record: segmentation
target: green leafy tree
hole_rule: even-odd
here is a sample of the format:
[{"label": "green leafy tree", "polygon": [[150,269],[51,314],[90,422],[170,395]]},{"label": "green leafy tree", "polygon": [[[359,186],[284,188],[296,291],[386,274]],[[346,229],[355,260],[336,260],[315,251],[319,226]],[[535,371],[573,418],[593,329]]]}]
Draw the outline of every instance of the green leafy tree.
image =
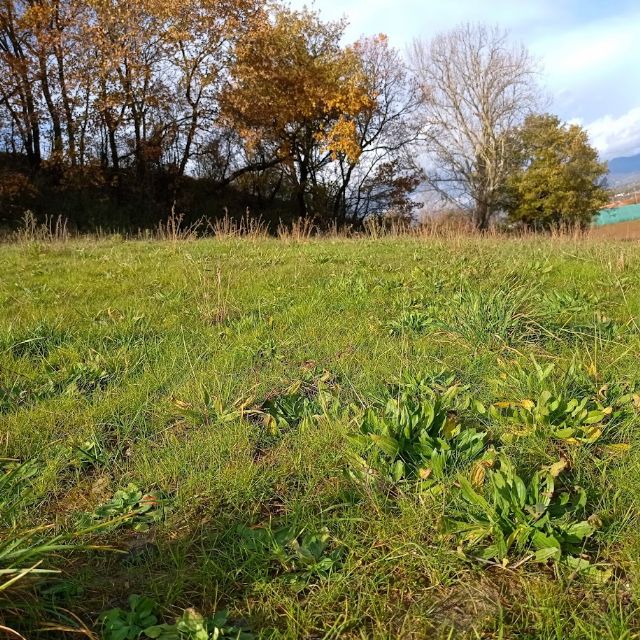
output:
[{"label": "green leafy tree", "polygon": [[510,221],[518,222],[535,229],[547,229],[557,226],[572,226],[587,227],[608,199],[604,184],[604,177],[608,171],[606,163],[599,162],[597,151],[589,143],[587,132],[579,125],[566,125],[553,115],[530,115],[518,132],[518,169],[513,173],[508,181],[507,209]]}]

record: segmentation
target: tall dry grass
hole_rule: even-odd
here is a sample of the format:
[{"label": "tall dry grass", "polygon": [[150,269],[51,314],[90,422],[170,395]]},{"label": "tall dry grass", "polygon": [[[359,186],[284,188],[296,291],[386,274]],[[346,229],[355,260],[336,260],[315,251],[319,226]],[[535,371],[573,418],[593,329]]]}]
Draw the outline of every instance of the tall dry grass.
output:
[{"label": "tall dry grass", "polygon": [[221,238],[246,237],[255,239],[264,238],[269,235],[268,225],[259,217],[253,217],[248,210],[240,219],[231,217],[226,209],[223,217],[212,221],[208,220],[206,226],[206,235],[210,235]]},{"label": "tall dry grass", "polygon": [[17,243],[34,242],[50,243],[51,242],[67,242],[71,236],[67,218],[61,216],[47,215],[41,221],[30,211],[26,211],[23,216],[20,227],[14,233],[9,235],[9,240]]},{"label": "tall dry grass", "polygon": [[155,228],[117,234],[100,229],[90,233],[80,233],[71,230],[66,217],[49,215],[39,219],[30,211],[25,212],[19,229],[0,237],[0,241],[11,243],[64,243],[73,238],[79,238],[97,241],[107,239],[159,241],[175,243],[193,241],[199,238],[210,237],[224,239],[232,238],[259,239],[274,237],[286,242],[306,242],[313,238],[356,239],[410,238],[423,239],[435,238],[448,239],[481,238],[485,239],[514,238],[522,239],[545,238],[580,241],[588,239],[603,240],[640,240],[640,221],[621,223],[586,230],[568,226],[560,226],[544,232],[521,228],[509,228],[494,226],[481,234],[474,228],[469,219],[461,216],[426,217],[418,223],[395,218],[389,219],[371,218],[358,228],[351,226],[340,226],[335,222],[327,228],[322,227],[311,218],[298,218],[287,224],[281,222],[273,234],[268,225],[261,217],[253,217],[248,212],[238,219],[225,212],[224,216],[215,220],[205,217],[200,218],[194,222],[186,223],[185,216],[172,210],[166,220],[160,222]]}]

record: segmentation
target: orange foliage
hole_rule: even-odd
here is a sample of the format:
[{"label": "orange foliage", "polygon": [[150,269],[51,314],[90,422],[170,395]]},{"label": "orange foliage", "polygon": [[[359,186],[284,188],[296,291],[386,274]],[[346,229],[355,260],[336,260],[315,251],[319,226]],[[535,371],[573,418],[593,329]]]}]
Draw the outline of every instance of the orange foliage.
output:
[{"label": "orange foliage", "polygon": [[356,136],[354,120],[362,111],[372,108],[374,99],[367,91],[364,74],[356,50],[341,47],[340,42],[344,27],[343,23],[323,23],[315,13],[306,10],[299,12],[279,10],[274,17],[260,16],[247,36],[239,42],[235,51],[236,59],[232,72],[233,80],[223,96],[224,117],[238,130],[251,147],[269,141],[276,143],[281,156],[294,156],[299,145],[309,145],[311,139],[334,156],[341,154],[357,159],[360,149]]}]

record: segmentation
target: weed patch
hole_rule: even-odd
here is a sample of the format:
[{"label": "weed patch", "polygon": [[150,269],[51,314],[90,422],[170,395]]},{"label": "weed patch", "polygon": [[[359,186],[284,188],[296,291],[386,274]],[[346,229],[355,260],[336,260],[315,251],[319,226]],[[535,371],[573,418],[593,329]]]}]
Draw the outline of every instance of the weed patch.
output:
[{"label": "weed patch", "polygon": [[86,514],[85,520],[103,523],[112,522],[114,526],[125,525],[138,532],[148,531],[150,527],[162,521],[165,515],[168,504],[167,498],[159,492],[149,492],[145,493],[134,484],[129,484],[126,488],[116,491],[111,499],[98,507],[93,513]]},{"label": "weed patch", "polygon": [[100,619],[103,640],[136,640],[141,637],[153,640],[217,640],[221,638],[230,638],[234,640],[253,640],[254,635],[230,623],[228,612],[223,610],[210,617],[203,616],[194,609],[187,609],[172,624],[160,623],[159,608],[153,600],[144,596],[132,595],[129,599],[129,610],[118,608],[103,613]]},{"label": "weed patch", "polygon": [[539,562],[567,560],[572,567],[589,566],[584,554],[586,542],[601,524],[598,517],[593,515],[583,520],[586,510],[586,494],[580,486],[558,491],[555,484],[567,465],[563,461],[535,473],[528,482],[521,478],[508,458],[500,455],[496,467],[488,471],[488,498],[475,490],[466,478],[459,478],[461,497],[467,505],[466,512],[457,519],[444,519],[444,532],[455,535],[461,545],[461,551],[486,560],[493,560],[502,563],[532,561]]},{"label": "weed patch", "polygon": [[300,531],[292,527],[265,528],[241,529],[241,534],[247,542],[247,548],[254,553],[265,555],[276,565],[287,583],[300,590],[304,588],[313,580],[328,578],[342,566],[343,549],[334,545],[328,529],[325,527],[317,531]]},{"label": "weed patch", "polygon": [[487,434],[464,422],[459,413],[470,407],[471,403],[469,396],[458,386],[450,386],[440,393],[424,385],[418,380],[405,386],[403,391],[396,397],[390,397],[382,407],[366,410],[360,426],[360,433],[351,440],[366,450],[365,457],[353,456],[352,476],[361,483],[373,475],[394,483],[420,481],[422,486],[430,486],[435,482],[443,481],[451,470],[479,458],[486,450],[488,442]]}]

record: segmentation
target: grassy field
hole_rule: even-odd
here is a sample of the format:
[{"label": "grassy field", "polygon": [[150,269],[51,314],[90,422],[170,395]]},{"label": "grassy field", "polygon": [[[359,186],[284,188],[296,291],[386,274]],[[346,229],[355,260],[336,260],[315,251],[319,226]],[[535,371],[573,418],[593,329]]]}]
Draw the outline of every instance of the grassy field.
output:
[{"label": "grassy field", "polygon": [[171,242],[74,241],[63,244],[30,243],[0,246],[0,456],[0,624],[28,638],[71,636],[73,627],[106,639],[161,638],[631,638],[640,637],[640,446],[640,329],[640,246],[596,240],[461,238],[442,239],[314,240],[305,243],[240,239]]},{"label": "grassy field", "polygon": [[590,235],[595,239],[604,239],[626,241],[636,241],[640,239],[640,220],[629,220],[631,221],[618,222],[597,227],[591,228]]}]

